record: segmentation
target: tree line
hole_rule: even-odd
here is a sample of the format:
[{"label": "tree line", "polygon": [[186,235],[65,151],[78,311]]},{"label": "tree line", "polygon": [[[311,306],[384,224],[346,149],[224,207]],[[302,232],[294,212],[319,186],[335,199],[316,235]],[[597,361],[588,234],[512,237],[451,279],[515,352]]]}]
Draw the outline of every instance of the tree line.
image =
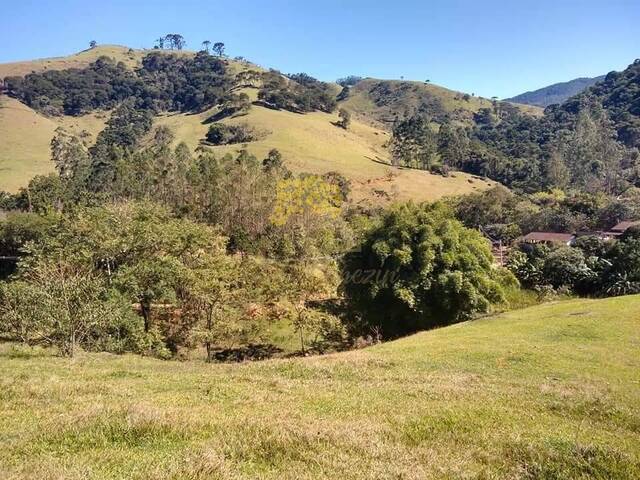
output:
[{"label": "tree line", "polygon": [[519,191],[529,193],[557,188],[619,195],[630,189],[640,187],[640,134],[640,113],[636,105],[640,96],[640,62],[636,61],[623,72],[611,72],[603,81],[560,105],[548,106],[543,117],[537,118],[520,112],[515,106],[494,99],[492,108],[483,108],[474,114],[472,127],[463,127],[452,118],[433,117],[424,111],[395,122],[390,147],[395,164],[428,170],[458,169],[470,173],[489,177]]}]

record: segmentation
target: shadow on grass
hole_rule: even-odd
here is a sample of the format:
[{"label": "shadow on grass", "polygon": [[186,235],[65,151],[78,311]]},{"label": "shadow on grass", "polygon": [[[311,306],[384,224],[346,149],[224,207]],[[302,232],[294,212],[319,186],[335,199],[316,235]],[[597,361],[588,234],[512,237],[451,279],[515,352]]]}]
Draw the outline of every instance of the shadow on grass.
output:
[{"label": "shadow on grass", "polygon": [[283,356],[283,349],[271,344],[251,344],[235,348],[225,349],[217,349],[212,352],[211,359],[220,362],[237,362],[263,360]]}]

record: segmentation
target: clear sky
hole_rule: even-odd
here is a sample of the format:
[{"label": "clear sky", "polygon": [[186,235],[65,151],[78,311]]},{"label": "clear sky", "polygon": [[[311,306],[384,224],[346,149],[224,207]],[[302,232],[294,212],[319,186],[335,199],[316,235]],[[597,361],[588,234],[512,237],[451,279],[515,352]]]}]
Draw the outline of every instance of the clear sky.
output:
[{"label": "clear sky", "polygon": [[241,55],[263,66],[276,68],[286,73],[305,72],[324,80],[331,80],[351,74],[381,78],[429,79],[434,83],[454,89],[489,97],[495,95],[503,98],[558,82],[582,76],[594,76],[622,69],[640,56],[640,0],[395,0],[382,2],[355,0],[292,1],[202,0],[106,1],[68,0],[16,1],[0,0],[0,62],[64,55],[84,49],[90,40],[136,47],[151,47],[155,38],[167,33],[182,33],[191,49],[198,49],[202,40],[223,41],[230,56]]}]

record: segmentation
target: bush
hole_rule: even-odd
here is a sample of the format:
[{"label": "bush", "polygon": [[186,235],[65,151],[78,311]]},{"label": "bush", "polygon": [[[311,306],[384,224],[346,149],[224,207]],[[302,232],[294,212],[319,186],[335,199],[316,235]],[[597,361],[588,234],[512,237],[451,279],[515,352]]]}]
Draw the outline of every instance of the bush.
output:
[{"label": "bush", "polygon": [[525,287],[538,290],[555,289],[583,295],[611,296],[640,293],[640,239],[626,237],[614,242],[601,240],[593,236],[585,236],[578,239],[573,247],[564,247],[550,248],[545,246],[524,244],[510,254],[508,267]]},{"label": "bush", "polygon": [[562,247],[552,251],[546,258],[543,267],[543,275],[547,283],[551,285],[555,288],[565,287],[570,289],[574,289],[580,284],[593,278],[595,273],[588,267],[584,253],[579,248],[566,247]]},{"label": "bush", "polygon": [[[0,286],[0,331],[13,339],[29,344],[49,345],[58,347],[61,353],[66,356],[73,356],[78,348],[107,350],[111,347],[121,352],[131,337],[123,329],[135,328],[126,321],[131,308],[124,304],[119,304],[109,298],[105,282],[90,272],[61,261],[57,263],[40,263],[29,271],[22,280],[5,284]],[[123,344],[120,333],[125,333],[127,339]]]},{"label": "bush", "polygon": [[346,77],[337,79],[336,82],[339,85],[343,87],[348,87],[353,86],[360,82],[362,78],[363,77],[352,75]]},{"label": "bush", "polygon": [[245,123],[237,125],[229,125],[218,123],[211,125],[207,133],[206,141],[214,145],[223,145],[243,143],[247,143],[256,140],[257,138],[254,131],[249,125]]}]

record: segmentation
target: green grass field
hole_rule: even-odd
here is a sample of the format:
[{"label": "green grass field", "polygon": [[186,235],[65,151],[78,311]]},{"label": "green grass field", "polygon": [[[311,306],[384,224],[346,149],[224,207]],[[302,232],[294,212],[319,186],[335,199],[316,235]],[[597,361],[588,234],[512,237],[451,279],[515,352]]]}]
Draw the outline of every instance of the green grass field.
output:
[{"label": "green grass field", "polygon": [[636,479],[640,472],[640,295],[602,300],[576,300],[547,304],[423,333],[367,349],[319,357],[267,361],[259,363],[208,365],[197,361],[167,362],[130,356],[85,353],[73,360],[56,357],[45,351],[27,350],[10,345],[0,346],[0,479],[228,479],[383,478]]}]

